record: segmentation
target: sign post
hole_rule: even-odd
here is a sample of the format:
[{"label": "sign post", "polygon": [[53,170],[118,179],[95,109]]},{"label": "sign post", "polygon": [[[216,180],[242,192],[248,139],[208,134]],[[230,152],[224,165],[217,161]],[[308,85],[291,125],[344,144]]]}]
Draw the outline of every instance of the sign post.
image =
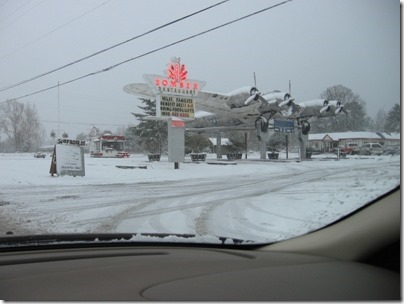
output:
[{"label": "sign post", "polygon": [[285,137],[286,145],[286,159],[288,159],[288,143],[289,141],[288,134],[293,133],[294,133],[294,121],[288,120],[274,120],[274,132],[279,132],[286,133]]},{"label": "sign post", "polygon": [[170,118],[168,121],[168,162],[174,162],[174,168],[179,170],[179,162],[185,162],[185,144],[184,140],[185,136],[185,124],[183,120],[176,118]]},{"label": "sign post", "polygon": [[85,176],[84,151],[83,146],[85,145],[85,141],[65,139],[58,139],[58,141],[54,148],[54,150],[51,162],[50,173],[53,177],[55,173],[56,174],[61,176],[65,175],[76,176]]},{"label": "sign post", "polygon": [[274,132],[290,133],[294,133],[294,121],[292,120],[274,120]]},{"label": "sign post", "polygon": [[206,82],[197,80],[189,79],[187,76],[188,72],[185,65],[180,63],[180,58],[174,57],[169,64],[166,76],[147,74],[143,76],[146,82],[154,94],[156,99],[156,119],[167,120],[168,126],[168,162],[174,162],[175,169],[179,168],[178,162],[185,162],[185,121],[195,119],[195,98],[199,92],[205,85]]}]

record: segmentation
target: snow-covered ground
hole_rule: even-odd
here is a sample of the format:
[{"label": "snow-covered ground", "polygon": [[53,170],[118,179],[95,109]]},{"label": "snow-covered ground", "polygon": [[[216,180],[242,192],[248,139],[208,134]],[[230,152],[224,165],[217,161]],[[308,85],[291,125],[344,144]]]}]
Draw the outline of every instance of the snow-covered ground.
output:
[{"label": "snow-covered ground", "polygon": [[[192,163],[188,156],[177,171],[165,156],[160,162],[148,162],[146,155],[133,155],[127,159],[98,159],[85,156],[85,177],[52,177],[49,173],[51,159],[48,154],[44,160],[29,154],[0,154],[0,236],[28,234],[59,233],[74,233],[151,232],[223,236],[262,242],[270,242],[285,239],[317,229],[332,222],[353,211],[400,184],[400,156],[349,156],[345,159],[337,160],[335,155],[319,155],[308,161],[298,162],[295,154],[289,154],[289,160],[282,154],[279,161],[259,161],[259,155],[255,153],[242,160],[225,165],[215,163],[215,155],[209,155],[206,162]],[[140,166],[148,168],[121,169],[116,166]]]}]

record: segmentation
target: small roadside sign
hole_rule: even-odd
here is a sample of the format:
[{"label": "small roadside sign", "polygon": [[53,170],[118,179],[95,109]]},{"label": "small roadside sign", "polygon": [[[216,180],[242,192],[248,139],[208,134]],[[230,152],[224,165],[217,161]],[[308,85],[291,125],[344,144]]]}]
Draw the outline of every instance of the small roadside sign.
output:
[{"label": "small roadside sign", "polygon": [[51,162],[50,173],[53,177],[54,173],[61,176],[65,175],[76,176],[85,176],[84,151],[82,145],[86,144],[84,141],[80,141],[63,139],[64,140],[58,140],[58,143],[55,145]]},{"label": "small roadside sign", "polygon": [[294,133],[294,121],[292,120],[274,120],[274,132],[290,133]]}]

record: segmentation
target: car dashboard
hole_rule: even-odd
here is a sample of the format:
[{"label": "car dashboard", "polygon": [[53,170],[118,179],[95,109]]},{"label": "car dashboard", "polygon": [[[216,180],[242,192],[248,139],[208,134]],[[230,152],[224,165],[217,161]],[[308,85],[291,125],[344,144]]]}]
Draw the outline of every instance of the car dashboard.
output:
[{"label": "car dashboard", "polygon": [[[57,246],[25,246],[0,250],[0,299],[8,301],[119,301],[266,301],[380,301],[401,299],[400,234],[400,193],[399,189],[357,214],[329,227],[295,239],[267,245],[238,245],[226,246],[205,244],[105,242],[86,242],[75,245],[61,243]],[[338,230],[338,226],[345,228],[351,239],[347,240],[343,231]],[[373,233],[370,227],[377,228],[380,233]],[[387,262],[392,259],[396,262],[390,267]],[[383,216],[381,210],[390,210]],[[320,242],[323,247],[315,244]]]},{"label": "car dashboard", "polygon": [[337,301],[374,300],[397,300],[400,296],[400,283],[399,274],[380,268],[365,264],[342,261],[316,256],[283,252],[250,251],[229,249],[178,247],[158,247],[141,246],[129,248],[110,247],[106,248],[89,248],[12,253],[0,255],[0,295],[2,299],[16,301],[72,301],[76,300],[107,301],[129,300],[152,301],[199,301],[222,300],[229,301],[302,300]]}]

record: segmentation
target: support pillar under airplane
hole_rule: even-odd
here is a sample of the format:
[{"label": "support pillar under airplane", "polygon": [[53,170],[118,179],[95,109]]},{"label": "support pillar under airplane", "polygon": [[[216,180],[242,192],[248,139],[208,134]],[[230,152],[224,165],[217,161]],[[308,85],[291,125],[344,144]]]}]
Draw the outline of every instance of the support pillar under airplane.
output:
[{"label": "support pillar under airplane", "polygon": [[[256,133],[259,141],[260,157],[261,160],[265,160],[267,157],[267,144],[269,140],[270,135],[269,129],[264,130],[261,124],[259,123],[257,124],[256,125]],[[307,122],[306,124],[302,124],[302,126],[296,128],[298,133],[298,138],[300,146],[300,159],[302,160],[306,160],[306,147],[308,139],[308,135],[310,128],[310,126]]]},{"label": "support pillar under airplane", "polygon": [[217,135],[216,145],[216,149],[217,159],[221,159],[222,158],[221,147],[221,132],[218,132]]},{"label": "support pillar under airplane", "polygon": [[259,143],[260,154],[260,158],[261,160],[265,160],[267,157],[267,143],[269,139],[270,135],[267,128],[265,132],[262,128],[260,123],[256,124],[256,132]]},{"label": "support pillar under airplane", "polygon": [[301,160],[305,160],[306,158],[306,146],[308,139],[308,134],[303,134],[302,129],[299,128],[298,131],[298,138],[300,145],[300,158]]}]

